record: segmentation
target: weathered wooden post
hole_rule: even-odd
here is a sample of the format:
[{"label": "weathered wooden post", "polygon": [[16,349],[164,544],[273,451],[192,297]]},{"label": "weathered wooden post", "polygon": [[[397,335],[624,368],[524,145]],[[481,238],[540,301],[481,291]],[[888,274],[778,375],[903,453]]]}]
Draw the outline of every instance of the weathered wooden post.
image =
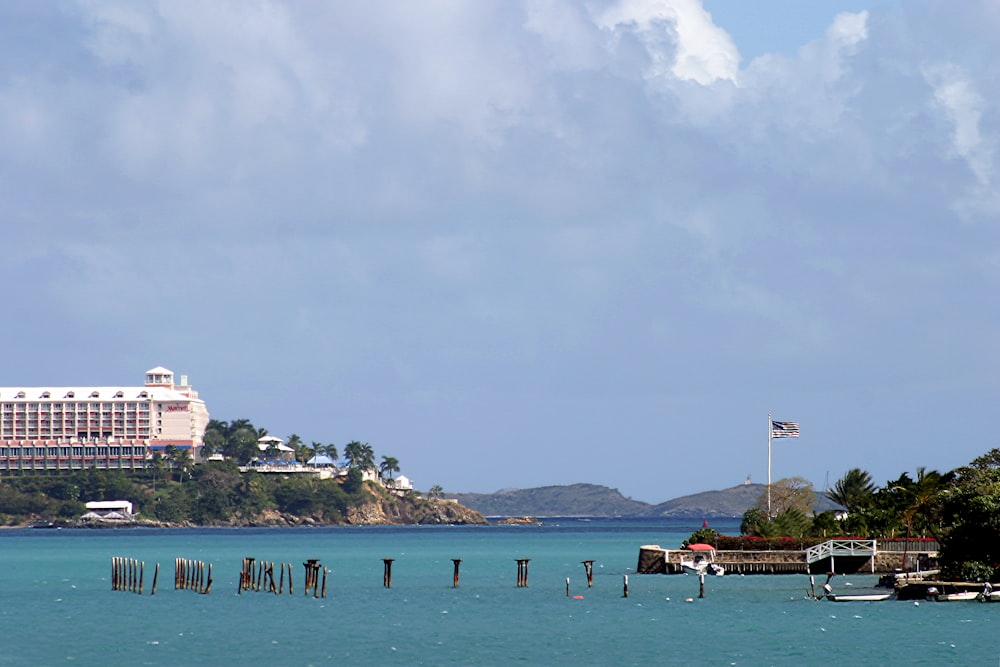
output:
[{"label": "weathered wooden post", "polygon": [[326,599],[327,593],[327,579],[328,569],[324,567],[323,569],[322,586],[322,590],[321,597]]},{"label": "weathered wooden post", "polygon": [[528,587],[528,564],[530,559],[521,558],[523,559],[517,559],[518,567],[518,574],[517,587]]},{"label": "weathered wooden post", "polygon": [[565,581],[565,593],[566,597],[570,597],[570,579],[568,576]]},{"label": "weathered wooden post", "polygon": [[623,598],[629,598],[629,592],[628,575],[624,575],[623,584]]},{"label": "weathered wooden post", "polygon": [[459,569],[462,559],[452,559],[454,565],[453,578],[453,588],[459,587]]},{"label": "weathered wooden post", "polygon": [[143,591],[144,573],[144,561],[142,561],[140,565],[140,570],[138,588],[138,592],[141,596]]},{"label": "weathered wooden post", "polygon": [[384,566],[384,571],[383,584],[385,588],[392,588],[392,574],[391,570],[394,559],[390,558],[383,558]]},{"label": "weathered wooden post", "polygon": [[212,565],[213,564],[209,563],[207,578],[207,581],[204,588],[203,593],[208,594],[211,589],[213,581],[212,574]]},{"label": "weathered wooden post", "polygon": [[705,597],[705,574],[699,574],[699,598],[702,599]]},{"label": "weathered wooden post", "polygon": [[587,580],[588,588],[591,588],[593,584],[593,560],[586,560],[581,562],[584,566]]},{"label": "weathered wooden post", "polygon": [[292,567],[290,563],[288,563],[288,578],[289,594],[292,595],[294,594],[293,588]]},{"label": "weathered wooden post", "polygon": [[151,589],[151,595],[155,595],[156,593],[158,577],[159,567],[158,561],[155,565],[153,579]]},{"label": "weathered wooden post", "polygon": [[281,569],[279,577],[279,585],[277,594],[279,595],[283,594],[284,582],[285,565],[283,561],[280,565],[281,565]]}]

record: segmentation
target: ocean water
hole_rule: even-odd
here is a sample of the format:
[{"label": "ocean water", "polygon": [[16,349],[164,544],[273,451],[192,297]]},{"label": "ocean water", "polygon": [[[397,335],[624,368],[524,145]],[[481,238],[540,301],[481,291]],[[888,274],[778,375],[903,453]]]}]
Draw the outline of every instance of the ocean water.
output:
[{"label": "ocean water", "polygon": [[[540,527],[386,527],[302,529],[0,530],[0,665],[44,665],[452,665],[805,665],[861,662],[897,665],[1000,665],[1000,605],[975,603],[835,603],[805,599],[806,575],[707,577],[705,598],[700,600],[695,576],[634,575],[639,545],[653,543],[675,549],[701,522],[556,519]],[[244,556],[294,564],[295,596],[236,591]],[[177,557],[213,563],[214,585],[209,595],[173,589],[173,564]],[[111,559],[117,556],[145,561],[145,595],[111,590]],[[316,557],[329,569],[326,599],[303,596],[303,560]],[[873,586],[874,576],[836,577],[837,591]],[[517,558],[530,558],[528,588],[517,588]],[[393,558],[393,588],[383,588],[383,558]],[[581,560],[594,559],[594,586],[588,589]],[[149,595],[153,563],[161,565],[157,595]],[[452,588],[453,558],[462,558],[459,588]],[[735,533],[738,525],[712,525],[721,532]],[[629,597],[623,597],[623,576],[629,575]],[[566,597],[566,577],[574,597]]]}]

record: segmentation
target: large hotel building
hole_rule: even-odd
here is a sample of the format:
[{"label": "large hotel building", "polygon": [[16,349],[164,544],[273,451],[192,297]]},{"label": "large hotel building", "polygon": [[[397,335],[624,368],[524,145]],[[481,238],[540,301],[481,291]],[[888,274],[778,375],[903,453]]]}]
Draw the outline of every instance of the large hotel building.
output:
[{"label": "large hotel building", "polygon": [[188,384],[186,376],[181,375],[179,384],[175,384],[173,371],[160,367],[147,371],[144,386],[114,387],[0,387],[0,472],[73,470],[96,467],[102,469],[141,469],[155,450],[162,450],[169,445],[188,450],[195,460],[200,460],[203,437],[210,417],[205,404]]}]

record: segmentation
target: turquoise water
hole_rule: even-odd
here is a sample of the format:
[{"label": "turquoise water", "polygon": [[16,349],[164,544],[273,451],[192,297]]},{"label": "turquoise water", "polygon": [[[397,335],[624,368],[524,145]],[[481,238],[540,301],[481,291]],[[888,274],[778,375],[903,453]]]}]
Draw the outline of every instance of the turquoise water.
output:
[{"label": "turquoise water", "polygon": [[[707,578],[705,599],[697,599],[699,581],[691,576],[634,575],[639,545],[652,543],[674,548],[701,523],[566,519],[538,527],[427,527],[288,529],[114,530],[0,530],[0,665],[496,665],[637,665],[641,664],[776,665],[844,664],[853,661],[914,665],[999,664],[998,605],[974,603],[831,603],[803,599],[808,580],[804,575]],[[294,563],[296,596],[248,592],[236,595],[243,557]],[[214,585],[209,595],[173,590],[173,562],[180,557],[214,564]],[[110,590],[111,559],[114,555],[146,561],[145,595]],[[325,600],[303,596],[303,560],[318,557],[329,570]],[[836,578],[837,591],[874,585],[871,575]],[[517,588],[517,558],[530,558],[528,588]],[[393,558],[393,589],[382,587],[383,558]],[[581,560],[594,559],[594,586],[588,590]],[[460,588],[452,588],[453,558],[462,558]],[[161,566],[157,595],[148,595],[155,562]],[[580,599],[566,598],[566,577]],[[629,598],[622,597],[625,574],[629,575]],[[737,527],[712,525],[724,533]]]}]

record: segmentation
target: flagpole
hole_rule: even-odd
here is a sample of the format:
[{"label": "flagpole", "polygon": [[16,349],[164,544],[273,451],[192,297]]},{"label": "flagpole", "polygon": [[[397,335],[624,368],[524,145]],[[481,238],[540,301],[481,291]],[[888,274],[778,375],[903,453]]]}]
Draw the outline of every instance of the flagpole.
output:
[{"label": "flagpole", "polygon": [[768,512],[768,521],[772,519],[771,512],[772,509],[771,504],[771,451],[772,429],[772,417],[770,413],[768,415],[768,463],[767,486]]}]

